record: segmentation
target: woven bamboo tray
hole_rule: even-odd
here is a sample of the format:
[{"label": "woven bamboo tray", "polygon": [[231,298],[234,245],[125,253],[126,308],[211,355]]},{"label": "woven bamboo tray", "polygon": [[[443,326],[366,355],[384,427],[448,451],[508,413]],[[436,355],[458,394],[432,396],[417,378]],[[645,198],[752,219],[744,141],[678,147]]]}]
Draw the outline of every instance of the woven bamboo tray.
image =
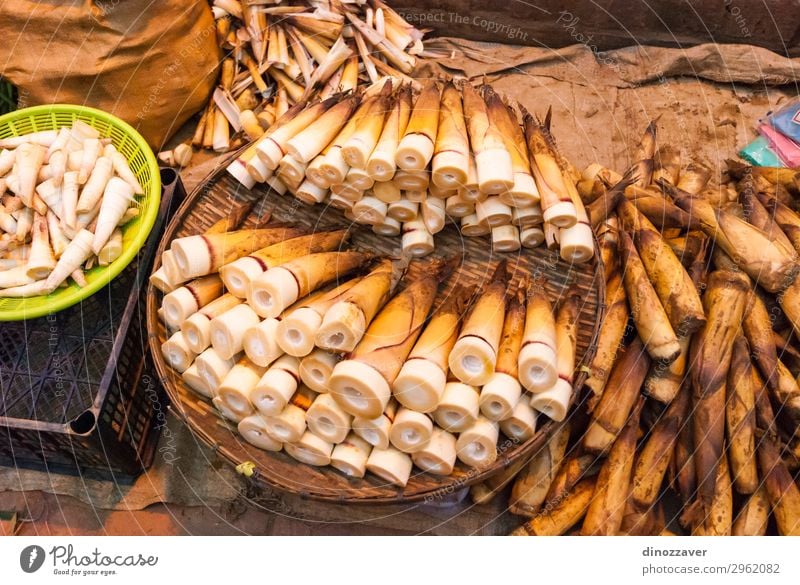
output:
[{"label": "woven bamboo tray", "polygon": [[[349,478],[330,467],[319,468],[299,463],[286,454],[261,451],[241,439],[234,425],[222,418],[208,400],[196,394],[185,386],[180,376],[165,363],[159,347],[166,339],[165,328],[156,315],[163,295],[151,285],[147,292],[147,318],[150,348],[158,374],[172,402],[172,408],[197,436],[233,465],[246,469],[256,487],[265,485],[318,500],[370,503],[396,503],[438,499],[491,476],[516,460],[529,456],[542,445],[553,423],[543,417],[536,435],[522,445],[501,435],[498,445],[498,458],[493,465],[478,470],[458,463],[453,474],[444,478],[424,473],[415,467],[406,488],[397,488],[368,473],[364,479]],[[435,237],[436,250],[432,256],[449,257],[457,255],[463,259],[460,268],[451,278],[463,284],[482,284],[491,274],[498,261],[505,258],[518,272],[544,276],[547,282],[546,291],[555,305],[569,289],[577,291],[582,301],[579,317],[577,388],[581,388],[585,375],[579,367],[590,359],[603,311],[605,287],[602,267],[598,262],[574,266],[561,260],[558,255],[543,248],[512,253],[493,253],[488,238],[464,238],[452,223]],[[395,256],[401,254],[400,237],[377,236],[368,226],[352,224],[336,209],[319,205],[311,207],[288,195],[280,196],[260,185],[250,192],[226,173],[224,163],[198,186],[174,215],[162,239],[153,270],[159,267],[161,254],[175,238],[198,234],[227,214],[237,202],[256,199],[260,201],[244,226],[254,226],[261,211],[270,209],[274,220],[320,229],[350,227],[353,247]]]}]

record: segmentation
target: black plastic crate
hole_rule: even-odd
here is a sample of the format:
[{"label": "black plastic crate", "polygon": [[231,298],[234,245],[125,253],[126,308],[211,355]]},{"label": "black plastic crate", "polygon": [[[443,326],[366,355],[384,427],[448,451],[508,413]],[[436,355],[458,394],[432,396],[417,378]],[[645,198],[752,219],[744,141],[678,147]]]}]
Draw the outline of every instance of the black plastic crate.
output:
[{"label": "black plastic crate", "polygon": [[144,297],[148,277],[163,226],[185,193],[177,173],[171,169],[161,169],[162,197],[158,218],[145,245],[131,264],[107,286],[79,304],[58,313],[31,320],[0,324],[0,465],[28,467],[60,473],[75,473],[125,482],[134,478],[152,463],[160,430],[166,421],[167,398],[154,373],[148,349]]}]

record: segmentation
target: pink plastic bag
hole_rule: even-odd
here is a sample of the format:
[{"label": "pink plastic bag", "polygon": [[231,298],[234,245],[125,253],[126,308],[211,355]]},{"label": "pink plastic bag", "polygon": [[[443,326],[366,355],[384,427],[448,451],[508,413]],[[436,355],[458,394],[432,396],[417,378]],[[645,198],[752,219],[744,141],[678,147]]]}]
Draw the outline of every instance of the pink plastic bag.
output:
[{"label": "pink plastic bag", "polygon": [[760,134],[766,138],[769,143],[771,148],[775,151],[787,167],[794,168],[800,167],[800,145],[786,137],[771,126],[767,124],[761,124],[759,127]]}]

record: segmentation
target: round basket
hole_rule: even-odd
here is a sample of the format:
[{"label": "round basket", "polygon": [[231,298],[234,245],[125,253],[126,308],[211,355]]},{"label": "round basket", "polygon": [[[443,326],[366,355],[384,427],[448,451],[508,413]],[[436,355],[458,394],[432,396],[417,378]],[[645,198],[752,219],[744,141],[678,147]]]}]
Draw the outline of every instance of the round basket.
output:
[{"label": "round basket", "polygon": [[[453,474],[443,477],[424,473],[415,467],[406,488],[396,488],[369,474],[363,479],[348,478],[331,467],[314,467],[297,462],[286,454],[261,451],[242,439],[233,424],[222,418],[208,400],[191,391],[183,382],[180,375],[165,363],[160,348],[167,336],[157,312],[163,295],[150,284],[147,293],[147,318],[150,347],[159,376],[170,397],[173,409],[202,441],[212,447],[225,459],[249,476],[256,486],[274,488],[318,500],[372,504],[400,503],[441,498],[499,472],[508,465],[531,454],[542,445],[553,423],[544,417],[535,436],[521,445],[501,435],[498,445],[498,458],[494,464],[480,469],[466,467],[458,463]],[[394,256],[400,255],[400,238],[379,237],[366,226],[350,224],[337,209],[306,205],[288,196],[280,196],[262,187],[247,191],[226,172],[224,163],[194,190],[173,217],[160,244],[154,270],[159,267],[161,254],[175,238],[200,233],[227,214],[238,202],[258,199],[260,203],[245,225],[255,226],[259,210],[270,210],[274,221],[303,225],[313,229],[350,227],[352,246]],[[451,225],[437,235],[434,256],[449,257],[455,254],[463,257],[458,277],[465,284],[486,282],[498,260],[505,258],[520,272],[534,273],[545,278],[547,294],[555,302],[568,290],[578,290],[582,300],[579,319],[578,358],[585,364],[590,359],[603,311],[605,287],[602,266],[596,263],[577,266],[562,261],[557,254],[542,248],[511,254],[492,253],[487,238],[463,238],[456,227]],[[582,373],[576,379],[576,387],[581,387],[586,374]]]},{"label": "round basket", "polygon": [[10,298],[0,299],[0,321],[13,321],[39,317],[57,312],[73,305],[92,295],[106,285],[115,277],[134,259],[146,240],[155,222],[160,202],[161,189],[159,168],[154,155],[144,139],[133,127],[116,117],[96,109],[81,106],[57,104],[31,107],[0,116],[0,139],[41,131],[52,130],[71,125],[77,120],[85,122],[99,131],[101,138],[110,138],[115,147],[126,157],[130,166],[143,188],[144,194],[135,199],[135,204],[140,210],[139,215],[123,227],[123,251],[119,258],[107,266],[98,266],[86,272],[87,285],[82,288],[73,283],[48,295],[25,298]]}]

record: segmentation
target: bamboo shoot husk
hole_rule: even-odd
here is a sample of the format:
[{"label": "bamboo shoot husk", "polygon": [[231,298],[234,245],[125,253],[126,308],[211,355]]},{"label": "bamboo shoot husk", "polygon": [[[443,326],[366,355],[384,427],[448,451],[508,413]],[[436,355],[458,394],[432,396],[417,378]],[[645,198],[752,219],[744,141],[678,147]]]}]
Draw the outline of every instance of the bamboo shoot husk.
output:
[{"label": "bamboo shoot husk", "polygon": [[711,170],[707,167],[700,163],[692,162],[687,165],[681,172],[677,185],[677,188],[693,195],[700,193],[706,187],[711,175]]},{"label": "bamboo shoot husk", "polygon": [[261,317],[276,317],[291,304],[329,282],[357,269],[372,257],[369,253],[349,252],[323,252],[300,257],[270,269],[252,280],[247,295],[248,302]]},{"label": "bamboo shoot husk", "polygon": [[735,261],[737,265],[760,285],[769,291],[775,293],[781,291],[791,284],[800,267],[797,260],[797,254],[793,248],[785,249],[776,241],[771,241],[767,234],[743,220],[725,211],[715,208],[704,200],[683,195],[675,198],[675,203],[689,213],[697,216],[702,225],[702,229],[709,237],[714,238],[716,244]]},{"label": "bamboo shoot husk", "polygon": [[800,490],[782,460],[775,439],[770,434],[766,433],[759,439],[757,452],[759,467],[777,526],[779,534],[786,536],[800,536]]},{"label": "bamboo shoot husk", "polygon": [[441,188],[459,188],[466,183],[469,164],[470,149],[469,142],[463,110],[461,94],[452,82],[447,82],[442,92],[439,114],[438,129],[432,163],[432,183]]},{"label": "bamboo shoot husk", "polygon": [[445,389],[449,355],[457,339],[460,319],[466,308],[472,289],[460,288],[449,296],[447,301],[433,315],[415,345],[394,382],[392,389],[393,395],[402,405],[419,412],[427,413],[434,411]]},{"label": "bamboo shoot husk", "polygon": [[767,495],[766,490],[762,484],[750,497],[740,510],[732,525],[732,536],[764,536],[767,531],[770,506]]},{"label": "bamboo shoot husk", "polygon": [[593,411],[591,420],[583,439],[583,445],[586,450],[595,453],[604,453],[608,451],[622,430],[635,403],[649,366],[650,361],[641,341],[637,338],[630,343],[614,365],[604,392],[599,402]]},{"label": "bamboo shoot husk", "polygon": [[608,282],[606,294],[607,301],[605,314],[598,333],[597,348],[589,367],[590,373],[584,384],[593,391],[595,401],[602,396],[609,375],[616,359],[618,350],[626,329],[629,315],[625,292],[620,274],[615,272]]},{"label": "bamboo shoot husk", "polygon": [[661,492],[661,486],[670,462],[673,450],[681,429],[685,423],[687,418],[690,395],[687,387],[683,392],[679,393],[664,412],[652,428],[647,439],[636,460],[633,475],[630,499],[639,509],[647,509],[655,504]]},{"label": "bamboo shoot husk", "polygon": [[723,454],[716,472],[714,495],[708,513],[702,521],[698,520],[692,531],[692,535],[705,536],[727,536],[731,535],[733,515],[732,486],[727,457]]},{"label": "bamboo shoot husk", "polygon": [[577,295],[571,294],[561,303],[556,321],[556,361],[558,378],[553,387],[541,392],[534,393],[529,402],[533,408],[554,420],[561,421],[566,417],[573,393],[573,375],[576,364],[577,328],[579,307]]},{"label": "bamboo shoot husk", "polygon": [[652,358],[670,363],[679,356],[680,345],[666,313],[648,277],[641,259],[629,235],[622,231],[619,235],[620,256],[624,266],[624,281],[627,298],[639,336]]},{"label": "bamboo shoot husk", "polygon": [[515,481],[509,503],[510,511],[517,515],[532,517],[538,513],[540,507],[544,502],[551,484],[559,469],[565,455],[570,433],[571,426],[568,421],[560,424],[542,447],[520,473]]},{"label": "bamboo shoot husk", "polygon": [[564,534],[584,517],[590,505],[595,489],[597,478],[593,477],[582,480],[576,485],[574,489],[552,508],[536,516],[512,532],[511,536],[558,536]]},{"label": "bamboo shoot husk", "polygon": [[727,386],[728,397],[726,407],[726,412],[728,447],[727,452],[734,484],[738,493],[751,494],[759,487],[755,448],[755,390],[753,386],[752,366],[749,355],[749,347],[744,337],[740,336],[735,340],[733,348],[730,369],[728,373]]},{"label": "bamboo shoot husk", "polygon": [[187,279],[216,272],[223,266],[243,256],[270,245],[302,235],[305,231],[298,228],[277,227],[273,228],[249,229],[179,238],[172,242],[171,249],[182,276]]},{"label": "bamboo shoot husk", "polygon": [[632,233],[640,258],[674,330],[681,336],[688,336],[702,326],[705,320],[701,299],[691,278],[675,255],[649,220],[640,214],[634,205],[625,199],[618,207],[624,228]]},{"label": "bamboo shoot husk", "polygon": [[497,359],[494,373],[481,390],[480,399],[481,412],[490,420],[495,421],[504,420],[511,416],[513,410],[519,401],[522,389],[518,379],[518,358],[521,345],[525,321],[525,314],[524,295],[522,290],[518,290],[516,296],[509,301],[498,350]]},{"label": "bamboo shoot husk", "polygon": [[640,415],[644,399],[640,398],[622,431],[615,441],[597,479],[595,490],[587,510],[581,531],[582,535],[608,536],[617,534],[621,528],[631,479]]},{"label": "bamboo shoot husk", "polygon": [[391,387],[420,334],[433,302],[440,279],[444,277],[449,267],[445,265],[439,265],[422,277],[409,284],[405,289],[386,304],[370,325],[365,335],[348,359],[337,364],[329,383],[331,391],[345,411],[361,416],[377,416],[383,411],[391,396]]},{"label": "bamboo shoot husk", "polygon": [[730,366],[733,344],[740,326],[747,301],[749,281],[742,273],[718,270],[709,275],[708,284],[703,300],[707,319],[706,325],[693,338],[690,355],[690,365],[694,410],[692,418],[696,451],[693,456],[698,482],[698,501],[694,512],[700,517],[708,517],[714,497],[717,467],[722,456],[725,430],[726,377]]},{"label": "bamboo shoot husk", "polygon": [[383,260],[374,269],[351,288],[332,306],[326,312],[315,337],[315,345],[323,350],[344,352],[352,351],[362,338],[367,328],[377,313],[388,300],[402,273],[400,270],[396,275],[391,261]]},{"label": "bamboo shoot husk", "polygon": [[463,83],[462,88],[463,108],[470,140],[471,148],[475,158],[477,176],[480,192],[487,194],[499,194],[511,188],[514,183],[514,177],[511,156],[507,150],[501,132],[490,120],[487,105],[470,83]]},{"label": "bamboo shoot husk", "polygon": [[491,377],[495,370],[499,345],[501,338],[506,305],[506,290],[508,283],[508,275],[506,263],[502,261],[497,267],[491,280],[485,290],[475,302],[464,322],[459,337],[448,358],[450,369],[458,379],[466,384],[477,385],[485,384]]},{"label": "bamboo shoot husk", "polygon": [[344,230],[318,232],[285,240],[258,250],[221,267],[219,273],[228,291],[240,298],[246,298],[249,285],[253,279],[273,267],[309,254],[331,251],[339,248],[348,237],[348,233]]}]

